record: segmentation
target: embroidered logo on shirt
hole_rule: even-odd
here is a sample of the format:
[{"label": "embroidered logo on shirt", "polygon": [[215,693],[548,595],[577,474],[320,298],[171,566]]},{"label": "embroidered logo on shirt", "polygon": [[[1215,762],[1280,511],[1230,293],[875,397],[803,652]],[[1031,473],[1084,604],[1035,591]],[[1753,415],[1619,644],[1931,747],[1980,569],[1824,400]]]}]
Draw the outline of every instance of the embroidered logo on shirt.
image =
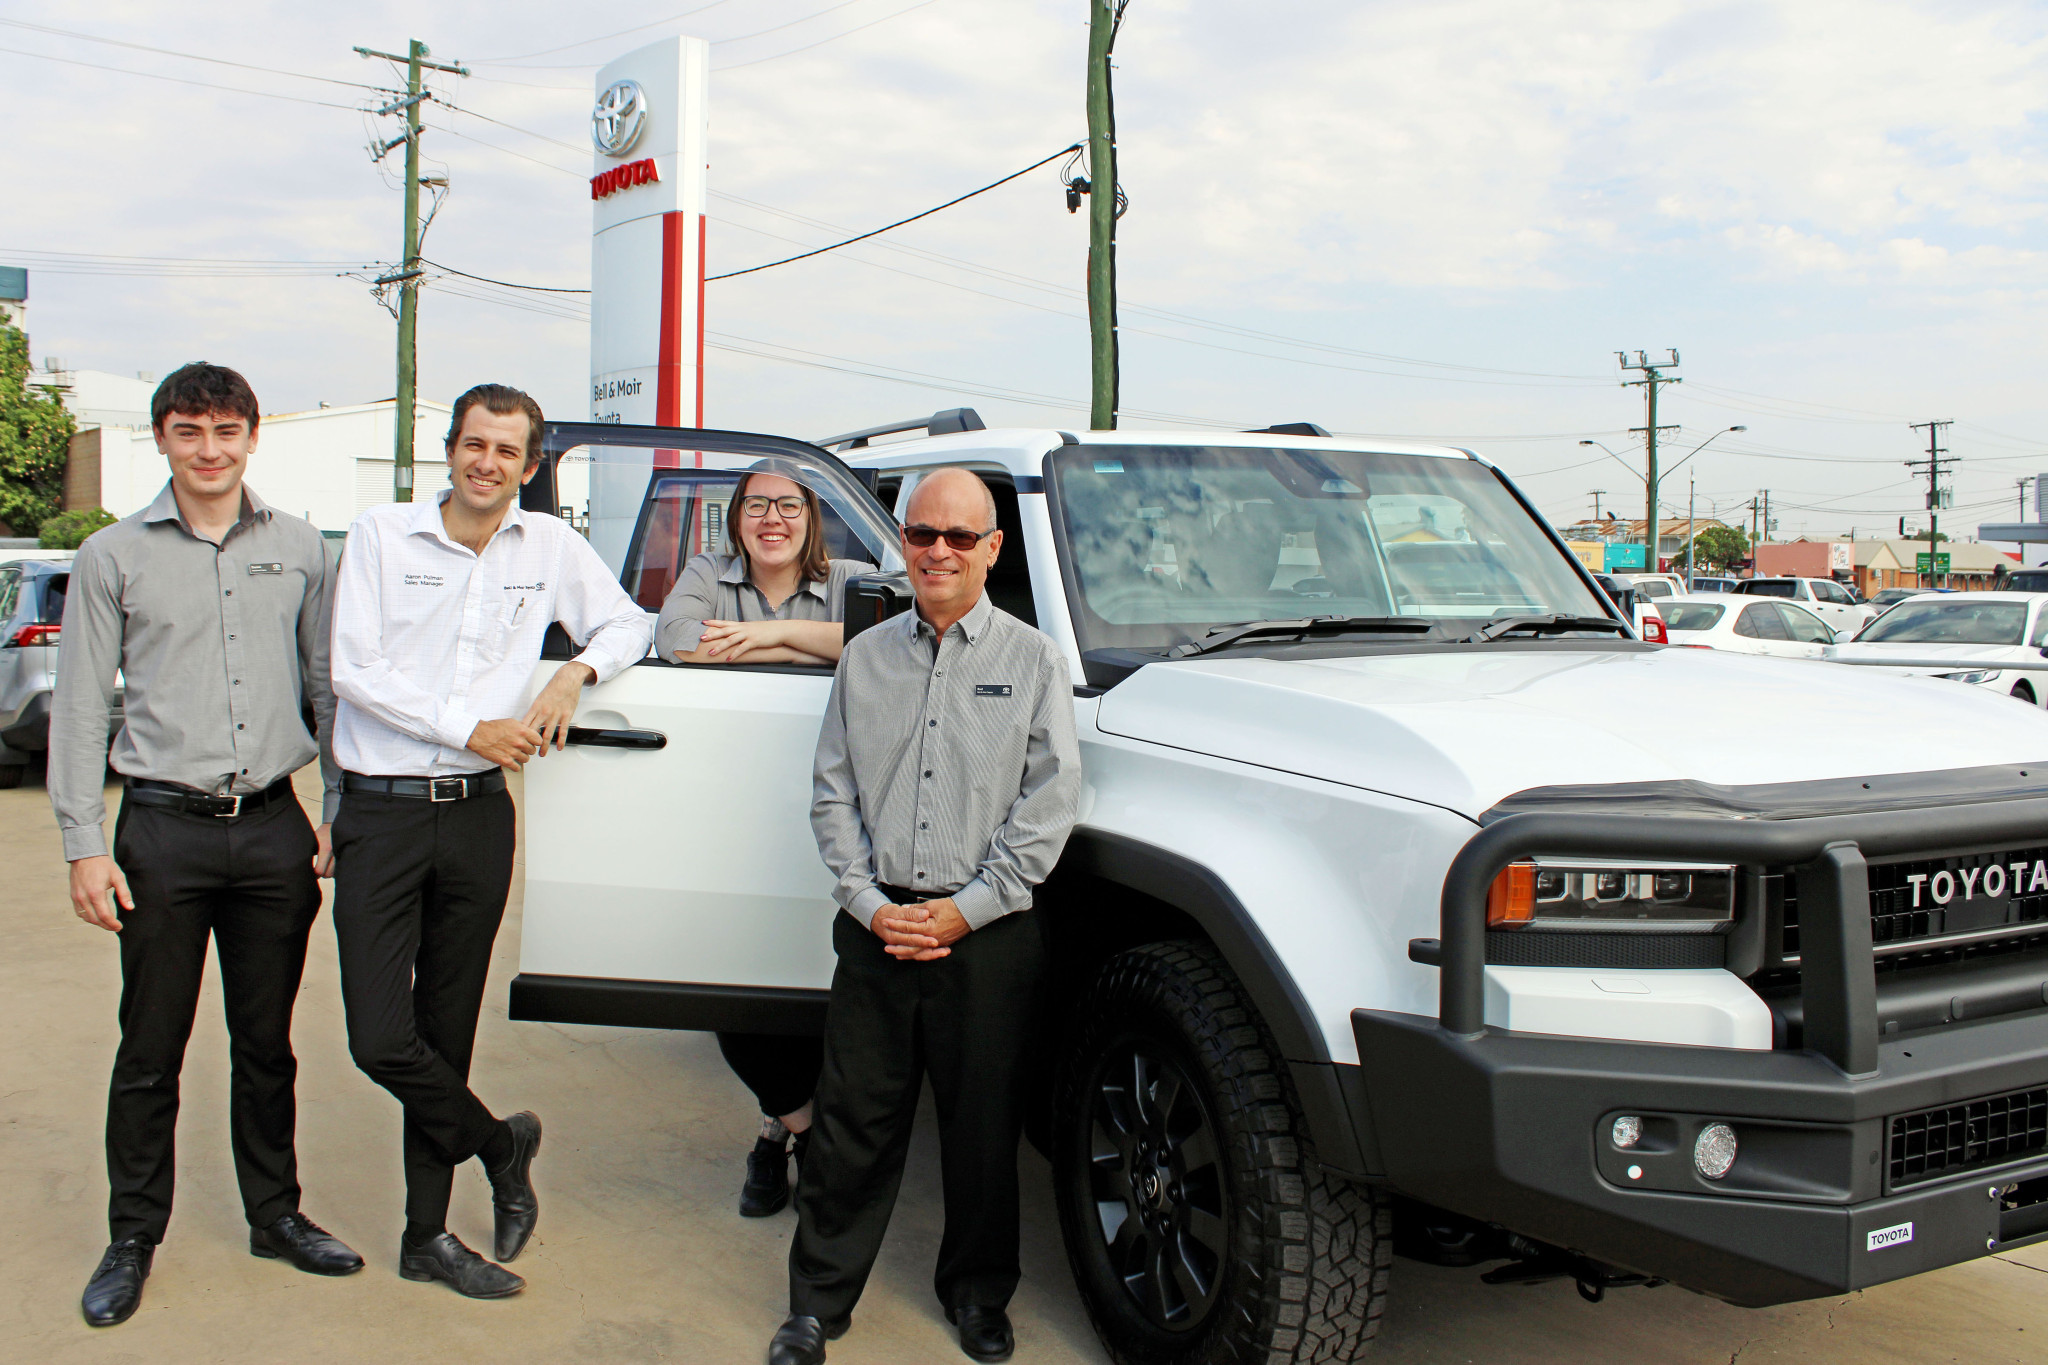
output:
[{"label": "embroidered logo on shirt", "polygon": [[269,562],[267,563],[250,563],[247,567],[247,573],[251,575],[268,574],[283,574],[284,565],[279,562]]},{"label": "embroidered logo on shirt", "polygon": [[977,684],[974,688],[974,695],[978,696],[1001,697],[1010,697],[1013,693],[1012,685],[1006,684]]}]

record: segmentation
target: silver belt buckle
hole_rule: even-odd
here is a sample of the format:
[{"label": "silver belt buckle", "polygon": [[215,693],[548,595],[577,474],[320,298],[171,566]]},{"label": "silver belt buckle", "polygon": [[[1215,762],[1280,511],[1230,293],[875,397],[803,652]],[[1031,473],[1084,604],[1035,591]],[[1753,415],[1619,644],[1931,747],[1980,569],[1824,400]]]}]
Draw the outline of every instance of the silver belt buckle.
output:
[{"label": "silver belt buckle", "polygon": [[230,809],[225,812],[213,811],[215,818],[236,818],[240,816],[243,799],[243,794],[238,793],[230,795],[226,794],[218,795],[213,799],[219,800],[224,799],[229,800],[232,804]]},{"label": "silver belt buckle", "polygon": [[[429,803],[443,803],[461,800],[467,795],[466,788],[467,779],[462,777],[430,778]],[[443,795],[444,785],[452,788],[449,794]]]}]

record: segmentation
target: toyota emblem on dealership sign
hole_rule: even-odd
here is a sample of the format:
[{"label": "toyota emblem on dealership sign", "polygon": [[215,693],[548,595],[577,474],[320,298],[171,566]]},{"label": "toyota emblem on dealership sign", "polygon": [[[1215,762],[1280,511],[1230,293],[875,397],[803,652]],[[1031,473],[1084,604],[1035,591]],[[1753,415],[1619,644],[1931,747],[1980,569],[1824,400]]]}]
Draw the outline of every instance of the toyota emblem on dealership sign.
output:
[{"label": "toyota emblem on dealership sign", "polygon": [[647,111],[646,97],[638,82],[621,79],[608,87],[598,97],[592,114],[592,138],[598,150],[611,157],[623,157],[634,147],[643,130]]}]

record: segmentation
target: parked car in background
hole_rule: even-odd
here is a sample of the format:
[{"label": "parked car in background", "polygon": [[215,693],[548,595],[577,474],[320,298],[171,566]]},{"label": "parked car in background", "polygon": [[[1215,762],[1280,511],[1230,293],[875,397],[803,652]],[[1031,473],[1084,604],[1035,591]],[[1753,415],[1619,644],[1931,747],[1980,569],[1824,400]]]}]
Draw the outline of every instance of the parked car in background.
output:
[{"label": "parked car in background", "polygon": [[1823,620],[1839,635],[1851,636],[1876,617],[1881,609],[1858,600],[1853,591],[1831,579],[1786,577],[1745,579],[1736,587],[1737,593],[1791,600]]},{"label": "parked car in background", "polygon": [[1695,594],[1667,599],[1660,605],[1671,645],[1786,658],[1819,659],[1838,636],[1825,622],[1799,604],[1771,599],[1744,601],[1741,596],[1725,594]]},{"label": "parked car in background", "polygon": [[1626,581],[1633,584],[1640,596],[1652,601],[1658,601],[1685,593],[1684,580],[1676,575],[1659,573],[1621,574]]},{"label": "parked car in background", "polygon": [[1695,576],[1686,590],[1689,594],[1723,594],[1735,592],[1740,580],[1731,577],[1717,576]]},{"label": "parked car in background", "polygon": [[[50,704],[56,674],[59,635],[73,552],[66,550],[37,550],[0,554],[0,789],[18,788],[35,753],[47,750]],[[111,735],[121,723],[118,698]]]},{"label": "parked car in background", "polygon": [[1628,613],[1640,638],[1649,643],[1662,644],[1669,643],[1658,608],[1633,580],[1633,576],[1625,576],[1596,573],[1594,579],[1614,603]]},{"label": "parked car in background", "polygon": [[[1838,646],[1832,655],[1840,659],[1910,658],[1922,660],[1954,659],[1959,663],[2044,664],[2043,645],[2048,643],[2048,595],[2020,592],[1974,592],[1917,597],[1895,605],[1849,642]],[[1945,670],[1937,666],[1900,667],[1899,673],[1944,678],[2008,694],[2034,705],[2048,704],[2048,673],[1991,667]]]},{"label": "parked car in background", "polygon": [[2009,575],[2004,590],[2016,592],[2035,592],[2048,593],[2048,567],[2016,570]]}]

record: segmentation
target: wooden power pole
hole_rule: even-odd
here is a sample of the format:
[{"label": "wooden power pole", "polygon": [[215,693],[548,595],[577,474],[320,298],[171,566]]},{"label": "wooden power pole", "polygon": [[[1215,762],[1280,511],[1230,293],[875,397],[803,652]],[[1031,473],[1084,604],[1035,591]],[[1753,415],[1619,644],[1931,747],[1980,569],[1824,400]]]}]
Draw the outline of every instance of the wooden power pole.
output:
[{"label": "wooden power pole", "polygon": [[[412,40],[404,57],[359,47],[353,49],[363,56],[407,63],[408,79],[406,97],[376,112],[382,115],[401,112],[405,124],[400,140],[406,147],[404,197],[403,254],[399,270],[376,281],[379,285],[396,284],[400,289],[397,350],[397,392],[395,404],[394,499],[399,502],[413,501],[415,424],[417,380],[416,347],[418,285],[421,278],[419,217],[421,106],[427,96],[422,87],[422,69],[433,69],[467,77],[467,68],[428,61],[429,49],[423,42]],[[396,143],[383,145],[386,152]]]},{"label": "wooden power pole", "polygon": [[1091,341],[1091,429],[1115,430],[1119,397],[1119,361],[1116,311],[1115,232],[1121,197],[1117,184],[1115,129],[1110,57],[1127,0],[1090,0],[1091,12],[1086,100],[1088,128],[1090,240],[1087,286]]}]

